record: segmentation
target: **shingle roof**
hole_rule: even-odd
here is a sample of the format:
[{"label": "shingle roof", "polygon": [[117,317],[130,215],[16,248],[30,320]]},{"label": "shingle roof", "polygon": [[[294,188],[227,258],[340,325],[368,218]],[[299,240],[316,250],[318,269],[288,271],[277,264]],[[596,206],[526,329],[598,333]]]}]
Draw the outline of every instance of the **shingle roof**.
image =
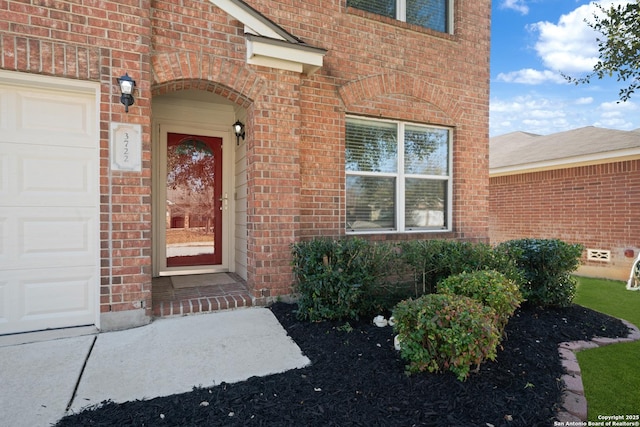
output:
[{"label": "shingle roof", "polygon": [[613,130],[589,126],[563,132],[547,135],[539,135],[523,132],[515,132],[491,138],[490,143],[490,169],[492,174],[537,169],[555,169],[581,163],[595,163],[616,158],[637,155],[640,159],[640,129],[632,131]]}]

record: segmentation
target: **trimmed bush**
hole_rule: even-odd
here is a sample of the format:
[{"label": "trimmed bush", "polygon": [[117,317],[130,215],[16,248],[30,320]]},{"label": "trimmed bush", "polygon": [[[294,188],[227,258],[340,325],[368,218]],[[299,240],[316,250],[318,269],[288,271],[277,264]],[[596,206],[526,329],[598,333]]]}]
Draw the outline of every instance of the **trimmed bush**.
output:
[{"label": "trimmed bush", "polygon": [[495,311],[497,325],[501,334],[509,319],[520,305],[523,299],[521,293],[517,284],[499,272],[494,270],[480,270],[451,276],[438,283],[438,293],[464,296],[469,297],[491,308]]},{"label": "trimmed bush", "polygon": [[571,304],[575,295],[576,283],[571,274],[579,266],[582,253],[584,248],[579,244],[569,244],[557,239],[521,239],[504,242],[498,245],[498,250],[502,250],[513,260],[522,272],[524,279],[520,287],[524,298],[532,305],[544,307],[565,307]]},{"label": "trimmed bush", "polygon": [[299,295],[297,315],[299,319],[315,321],[329,319],[355,319],[372,311],[375,301],[369,296],[376,292],[388,271],[389,266],[397,255],[387,244],[372,244],[365,240],[356,238],[338,240],[318,239],[292,244],[293,270],[296,279],[295,288]]},{"label": "trimmed bush", "polygon": [[399,337],[401,349],[400,353],[402,358],[408,361],[407,372],[412,373],[425,371],[436,372],[448,370],[454,373],[460,381],[466,379],[473,364],[478,366],[486,359],[494,360],[496,356],[496,348],[499,342],[500,334],[494,322],[495,314],[494,310],[469,297],[444,294],[428,294],[414,300],[405,300],[396,305],[393,312],[396,322],[394,328]]},{"label": "trimmed bush", "polygon": [[518,283],[522,280],[521,274],[514,261],[505,251],[497,251],[488,244],[464,242],[449,240],[414,240],[401,243],[401,258],[414,272],[416,287],[415,296],[434,292],[438,282],[452,275],[467,272],[489,269],[497,270]]}]

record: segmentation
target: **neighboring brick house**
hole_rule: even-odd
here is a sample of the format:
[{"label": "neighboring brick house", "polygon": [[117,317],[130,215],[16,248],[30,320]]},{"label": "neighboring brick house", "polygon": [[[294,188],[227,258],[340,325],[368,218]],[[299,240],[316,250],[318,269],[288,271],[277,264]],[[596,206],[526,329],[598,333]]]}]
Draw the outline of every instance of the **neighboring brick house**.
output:
[{"label": "neighboring brick house", "polygon": [[[291,292],[290,244],[317,236],[361,235],[376,240],[443,238],[488,241],[488,135],[490,0],[466,0],[244,0],[46,0],[30,1],[0,1],[0,334],[89,324],[103,330],[131,327],[149,322],[152,316],[152,277],[227,271],[243,277],[255,304]],[[134,80],[133,104],[126,108],[121,102],[120,76]],[[199,235],[206,250],[190,252],[181,243],[185,235]],[[233,122],[244,124],[244,134],[234,135]]]},{"label": "neighboring brick house", "polygon": [[567,242],[583,244],[586,248],[578,274],[627,281],[635,257],[640,249],[640,130],[632,131],[613,130],[594,127],[586,127],[544,136],[521,132],[516,132],[490,138],[490,241],[494,243],[520,238],[557,238]]}]

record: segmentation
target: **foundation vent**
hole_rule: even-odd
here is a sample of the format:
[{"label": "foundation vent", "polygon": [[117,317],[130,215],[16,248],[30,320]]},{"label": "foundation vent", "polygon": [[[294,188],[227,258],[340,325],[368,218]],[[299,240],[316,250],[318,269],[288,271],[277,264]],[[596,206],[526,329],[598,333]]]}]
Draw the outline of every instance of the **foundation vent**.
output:
[{"label": "foundation vent", "polygon": [[611,257],[610,255],[610,251],[608,250],[596,249],[587,249],[587,260],[594,261],[610,262]]}]

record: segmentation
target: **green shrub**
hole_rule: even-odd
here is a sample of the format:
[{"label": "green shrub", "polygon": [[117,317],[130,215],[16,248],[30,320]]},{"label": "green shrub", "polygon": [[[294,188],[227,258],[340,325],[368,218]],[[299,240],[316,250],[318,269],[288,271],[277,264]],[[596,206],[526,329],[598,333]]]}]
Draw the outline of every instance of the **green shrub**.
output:
[{"label": "green shrub", "polygon": [[414,271],[416,286],[415,293],[416,297],[423,294],[434,292],[438,282],[452,275],[467,272],[489,269],[497,270],[518,283],[522,280],[521,274],[514,261],[505,251],[499,251],[487,244],[465,242],[450,240],[414,240],[401,243],[401,259]]},{"label": "green shrub", "polygon": [[297,316],[301,319],[314,321],[328,319],[358,318],[359,316],[372,311],[375,301],[370,296],[377,292],[396,254],[387,244],[374,244],[362,239],[350,238],[339,240],[318,239],[292,244],[293,270],[296,280],[295,288],[299,295]]},{"label": "green shrub", "polygon": [[449,277],[438,283],[438,293],[464,296],[469,297],[491,308],[495,311],[497,325],[501,334],[509,319],[520,305],[522,301],[522,296],[517,284],[499,272],[494,270],[480,270],[472,272],[458,274]]},{"label": "green shrub", "polygon": [[496,348],[500,338],[500,334],[494,322],[495,314],[494,310],[468,297],[442,294],[429,294],[416,299],[405,300],[396,305],[393,312],[396,322],[394,329],[399,336],[401,357],[408,361],[407,372],[412,373],[424,371],[435,372],[451,370],[461,381],[468,377],[472,365],[479,365],[486,359],[494,360],[496,356]]},{"label": "green shrub", "polygon": [[522,272],[524,280],[521,284],[521,291],[525,299],[533,305],[545,307],[564,307],[571,304],[575,295],[576,283],[571,274],[579,265],[583,247],[579,244],[569,244],[557,239],[521,239],[504,242],[497,247],[511,257]]}]

